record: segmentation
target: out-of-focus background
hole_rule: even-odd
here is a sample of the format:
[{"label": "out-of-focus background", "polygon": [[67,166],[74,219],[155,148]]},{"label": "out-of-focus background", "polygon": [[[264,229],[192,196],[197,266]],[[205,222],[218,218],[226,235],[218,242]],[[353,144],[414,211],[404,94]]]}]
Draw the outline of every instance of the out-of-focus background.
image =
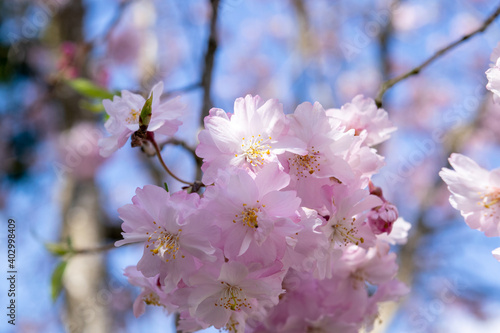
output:
[{"label": "out-of-focus background", "polygon": [[[163,80],[168,96],[181,95],[188,107],[176,138],[195,148],[202,110],[215,106],[231,111],[234,99],[249,93],[281,100],[287,113],[304,101],[318,101],[326,108],[339,107],[359,94],[374,98],[383,81],[415,67],[442,47],[479,27],[500,1],[482,0],[221,0],[218,6],[213,69],[206,58],[213,4],[208,0],[108,0],[9,0],[0,2],[0,191],[1,332],[174,332],[174,319],[152,305],[138,320],[132,315],[132,304],[139,291],[128,284],[122,273],[126,266],[136,264],[143,251],[139,245],[113,249],[112,243],[121,237],[117,208],[130,202],[136,188],[167,181],[172,191],[182,186],[165,175],[158,162],[128,144],[108,159],[99,158],[96,143],[103,130],[104,115],[98,98],[87,98],[70,87],[71,80],[83,77],[110,91],[128,90],[146,94],[155,83]],[[396,204],[402,216],[413,224],[408,245],[393,249],[400,254],[400,278],[412,287],[412,293],[400,303],[386,306],[380,316],[379,332],[500,332],[500,264],[490,255],[500,242],[466,226],[459,214],[449,206],[447,189],[437,176],[451,152],[463,152],[488,169],[500,167],[500,105],[493,104],[491,94],[485,88],[490,54],[500,40],[500,22],[493,23],[484,34],[477,35],[416,75],[398,84],[386,94],[383,106],[399,130],[379,149],[388,162],[374,182],[383,188],[385,197]],[[7,324],[7,219],[16,220],[16,326]],[[170,143],[163,150],[168,165],[182,178],[194,180],[196,163],[188,148]],[[69,246],[82,253],[58,256],[47,250],[47,244],[52,244],[52,252],[66,252]],[[206,78],[202,73],[213,73],[209,96]],[[52,300],[52,290],[60,284],[63,291]],[[67,263],[61,280],[54,271]]]}]

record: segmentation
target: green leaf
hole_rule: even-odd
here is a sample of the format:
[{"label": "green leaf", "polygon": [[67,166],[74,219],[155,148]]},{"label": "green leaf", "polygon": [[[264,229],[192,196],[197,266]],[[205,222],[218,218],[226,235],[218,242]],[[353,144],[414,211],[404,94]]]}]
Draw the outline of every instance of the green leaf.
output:
[{"label": "green leaf", "polygon": [[70,86],[76,91],[85,96],[90,98],[105,99],[112,99],[114,95],[110,92],[104,88],[98,86],[91,81],[87,79],[81,78],[70,80],[67,81]]},{"label": "green leaf", "polygon": [[169,190],[168,186],[166,182],[164,182],[164,186],[166,191],[169,192]]},{"label": "green leaf", "polygon": [[62,278],[67,265],[67,261],[62,261],[55,269],[52,275],[51,282],[51,293],[52,301],[54,301],[54,303],[62,290]]},{"label": "green leaf", "polygon": [[148,126],[151,118],[152,111],[152,107],[153,93],[151,93],[151,95],[146,101],[141,111],[139,124],[141,125]]},{"label": "green leaf", "polygon": [[45,245],[46,249],[54,255],[58,256],[62,256],[70,252],[70,249],[67,244],[59,243],[46,243]]},{"label": "green leaf", "polygon": [[70,251],[74,251],[72,240],[70,236],[67,236],[66,241],[67,244]]},{"label": "green leaf", "polygon": [[102,103],[103,102],[93,103],[83,99],[79,101],[79,104],[80,108],[96,113],[101,113],[105,111],[104,107]]}]

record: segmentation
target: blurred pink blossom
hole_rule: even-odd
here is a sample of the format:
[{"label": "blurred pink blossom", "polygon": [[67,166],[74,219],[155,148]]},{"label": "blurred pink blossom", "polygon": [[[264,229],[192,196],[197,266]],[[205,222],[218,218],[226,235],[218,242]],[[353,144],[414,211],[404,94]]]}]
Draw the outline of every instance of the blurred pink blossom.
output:
[{"label": "blurred pink blossom", "polygon": [[61,161],[55,164],[54,166],[58,174],[69,173],[73,176],[82,179],[92,179],[97,169],[104,160],[99,153],[98,141],[103,138],[103,133],[95,124],[88,122],[81,122],[59,136],[58,145]]}]

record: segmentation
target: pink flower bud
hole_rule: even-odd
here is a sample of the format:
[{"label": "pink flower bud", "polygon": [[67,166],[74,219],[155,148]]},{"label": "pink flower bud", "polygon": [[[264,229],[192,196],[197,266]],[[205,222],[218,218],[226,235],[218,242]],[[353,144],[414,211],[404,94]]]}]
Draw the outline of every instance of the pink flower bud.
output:
[{"label": "pink flower bud", "polygon": [[393,223],[397,220],[398,216],[398,211],[396,207],[392,204],[386,201],[382,205],[374,208],[368,213],[368,222],[374,234],[380,234],[385,232],[389,235],[392,230]]}]

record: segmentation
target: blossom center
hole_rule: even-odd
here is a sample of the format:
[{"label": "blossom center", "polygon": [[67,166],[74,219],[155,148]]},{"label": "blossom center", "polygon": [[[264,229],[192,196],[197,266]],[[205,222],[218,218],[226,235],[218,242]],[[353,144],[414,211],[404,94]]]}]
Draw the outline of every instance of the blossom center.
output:
[{"label": "blossom center", "polygon": [[239,322],[232,318],[234,317],[232,315],[229,319],[228,323],[226,324],[225,329],[229,332],[239,333],[238,332],[238,328],[240,324]]},{"label": "blossom center", "polygon": [[[160,257],[167,262],[172,259],[176,259],[180,246],[179,242],[180,236],[182,229],[179,229],[177,233],[173,233],[168,231],[161,227],[157,227],[159,228],[152,233],[148,232],[149,236],[146,247],[149,249],[153,256],[154,255],[160,256]],[[155,224],[157,222],[152,222]]]},{"label": "blossom center", "polygon": [[295,174],[297,175],[297,181],[300,178],[307,178],[309,174],[310,176],[316,172],[320,171],[320,167],[321,163],[320,162],[321,157],[319,151],[314,149],[314,146],[313,146],[310,153],[306,155],[295,155],[294,157],[290,157],[289,160],[290,168],[295,170]]},{"label": "blossom center", "polygon": [[227,282],[221,281],[223,288],[220,294],[220,296],[215,304],[217,306],[223,307],[228,310],[239,311],[244,307],[252,308],[250,304],[247,300],[246,296],[242,288],[228,284]]},{"label": "blossom center", "polygon": [[143,300],[147,305],[162,306],[164,305],[160,303],[160,299],[158,295],[156,293],[152,292],[148,294],[143,296]]},{"label": "blossom center", "polygon": [[482,205],[487,209],[492,208],[497,208],[492,206],[496,206],[498,205],[496,204],[500,202],[500,189],[495,189],[495,190],[489,193],[485,194],[480,197],[483,200],[479,203]]},{"label": "blossom center", "polygon": [[[245,226],[256,229],[258,228],[258,221],[259,215],[261,211],[260,207],[247,207],[247,204],[243,204],[243,209],[240,213],[235,215],[235,219],[233,219],[233,223],[235,223],[239,222],[243,224]],[[261,206],[265,207],[265,204]],[[259,201],[256,202],[259,203]]]},{"label": "blossom center", "polygon": [[[260,166],[264,164],[266,155],[270,155],[271,146],[267,142],[272,138],[264,139],[260,134],[256,137],[252,135],[250,138],[242,138],[242,142],[241,147],[242,151],[247,163],[251,164],[253,166]],[[239,154],[235,154],[236,158]]]},{"label": "blossom center", "polygon": [[356,281],[365,283],[366,277],[366,273],[362,270],[359,269],[351,273],[351,278]]},{"label": "blossom center", "polygon": [[134,124],[138,123],[139,118],[140,114],[140,112],[134,109],[131,109],[131,110],[128,117],[126,118],[126,122],[129,124]]},{"label": "blossom center", "polygon": [[359,243],[364,243],[364,237],[357,237],[358,229],[354,224],[355,222],[355,218],[352,218],[351,222],[347,222],[345,216],[342,221],[338,221],[332,225],[332,229],[333,229],[332,233],[330,237],[330,241],[339,243],[346,246],[352,244],[359,245]]},{"label": "blossom center", "polygon": [[357,268],[354,272],[353,271],[350,275],[351,282],[354,289],[361,289],[365,288],[367,282],[368,276],[364,269]]}]

